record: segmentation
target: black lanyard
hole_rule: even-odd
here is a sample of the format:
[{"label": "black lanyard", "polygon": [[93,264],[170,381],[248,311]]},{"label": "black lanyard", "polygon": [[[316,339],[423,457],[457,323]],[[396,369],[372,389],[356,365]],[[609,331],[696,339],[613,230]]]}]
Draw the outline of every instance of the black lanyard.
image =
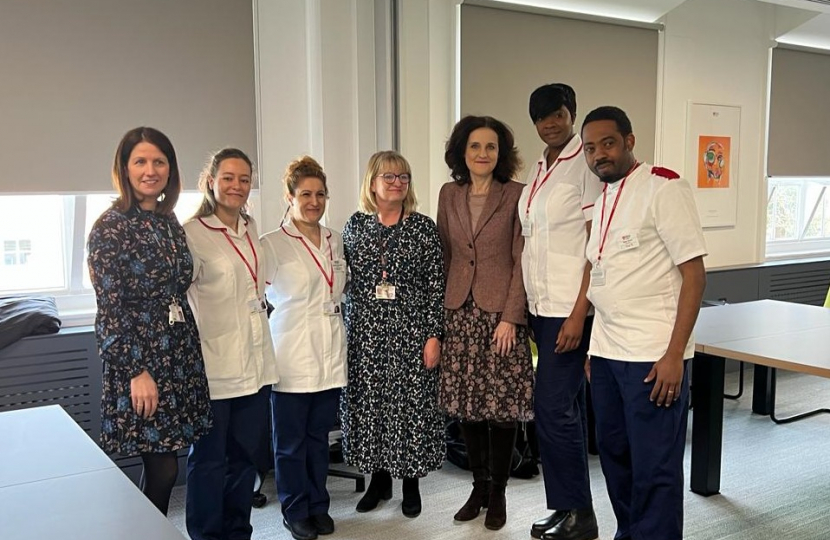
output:
[{"label": "black lanyard", "polygon": [[[180,259],[178,256],[178,247],[172,232],[170,225],[165,218],[161,218],[167,233],[167,238],[160,234],[155,225],[160,225],[150,222],[158,220],[158,216],[147,216],[145,222],[145,226],[152,235],[159,249],[160,253],[170,267],[172,278],[168,293],[175,297],[175,292],[178,281]],[[169,239],[168,247],[162,244],[163,239],[166,245]]]},{"label": "black lanyard", "polygon": [[378,241],[380,256],[380,264],[382,277],[382,281],[386,282],[388,274],[386,270],[387,262],[387,248],[390,240],[396,237],[404,216],[404,210],[402,206],[396,226],[397,224],[397,228],[392,230],[392,231],[388,238],[383,239],[383,226],[378,215],[376,218],[378,229]]}]

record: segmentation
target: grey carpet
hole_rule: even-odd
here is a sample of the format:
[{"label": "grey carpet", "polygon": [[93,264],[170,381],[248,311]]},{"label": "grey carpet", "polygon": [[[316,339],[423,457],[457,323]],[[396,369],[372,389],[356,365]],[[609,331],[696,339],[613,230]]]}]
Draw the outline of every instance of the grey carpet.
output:
[{"label": "grey carpet", "polygon": [[[769,418],[751,414],[751,373],[749,369],[746,393],[739,401],[725,401],[724,452],[720,495],[707,498],[688,492],[685,499],[685,539],[690,540],[819,540],[830,539],[830,415],[823,415],[787,425],[774,425]],[[469,523],[454,523],[452,516],[466,499],[470,485],[470,474],[447,463],[444,468],[422,480],[423,513],[418,518],[408,519],[400,513],[400,481],[394,483],[395,497],[368,514],[357,514],[353,509],[361,495],[354,491],[354,481],[330,477],[328,484],[332,499],[331,513],[338,527],[331,539],[378,540],[436,539],[463,540],[482,538],[493,540],[529,538],[530,522],[546,515],[542,476],[529,480],[512,479],[507,491],[508,524],[496,533],[483,528],[483,516]],[[778,416],[830,405],[830,379],[780,372],[778,379]],[[264,491],[269,504],[253,511],[254,540],[291,539],[290,534],[283,528],[272,475],[266,479]],[[601,538],[609,540],[614,536],[615,522],[597,457],[591,457],[591,479]],[[175,488],[170,510],[170,520],[184,532],[184,487]],[[727,392],[735,392],[737,376],[733,373],[727,376]],[[686,449],[686,472],[688,477],[690,452]]]}]

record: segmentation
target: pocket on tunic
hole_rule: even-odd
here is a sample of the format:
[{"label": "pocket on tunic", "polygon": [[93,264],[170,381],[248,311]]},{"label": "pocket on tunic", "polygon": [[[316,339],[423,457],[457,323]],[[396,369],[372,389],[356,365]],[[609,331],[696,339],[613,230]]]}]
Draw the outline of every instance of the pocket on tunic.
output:
[{"label": "pocket on tunic", "polygon": [[237,332],[229,332],[222,335],[210,338],[202,337],[201,343],[205,364],[206,373],[209,381],[225,380],[240,377],[242,370],[239,346],[239,338]]}]

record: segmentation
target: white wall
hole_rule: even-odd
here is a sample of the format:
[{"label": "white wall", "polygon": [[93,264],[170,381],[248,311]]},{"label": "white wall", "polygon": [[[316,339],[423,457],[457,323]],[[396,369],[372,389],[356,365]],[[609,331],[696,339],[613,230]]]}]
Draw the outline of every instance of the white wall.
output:
[{"label": "white wall", "polygon": [[[382,80],[368,82],[369,78],[383,75],[382,37],[377,32],[388,31],[388,23],[377,16],[385,0],[256,0],[261,130],[261,168],[263,175],[263,230],[277,226],[283,207],[279,178],[287,161],[306,151],[322,160],[330,179],[331,194],[328,223],[339,228],[356,208],[359,185],[366,159],[374,150],[389,147],[385,121],[374,112],[385,107],[388,99]],[[705,262],[709,268],[758,263],[764,260],[764,230],[766,203],[765,146],[769,54],[776,36],[809,17],[805,12],[752,0],[687,0],[663,17],[662,61],[658,92],[656,134],[658,163],[681,172],[685,170],[686,109],[689,101],[741,106],[740,152],[736,227],[705,231],[710,254]],[[443,146],[456,117],[457,7],[461,0],[400,0],[399,21],[400,149],[412,164],[421,212],[435,216],[439,187],[449,179],[443,160]]]},{"label": "white wall", "polygon": [[455,101],[457,44],[456,40],[457,6],[461,0],[402,0],[400,16],[400,150],[413,168],[413,182],[419,201],[419,211],[435,218],[440,186],[449,180],[449,171],[443,159],[444,146],[457,115],[457,106]]},{"label": "white wall", "polygon": [[[685,169],[686,110],[688,101],[736,105],[741,107],[741,119],[737,222],[735,227],[705,231],[709,252],[706,262],[708,268],[758,263],[764,260],[764,229],[766,205],[765,144],[769,53],[774,44],[774,38],[805,18],[803,13],[753,0],[687,0],[660,20],[665,26],[662,45],[662,61],[658,92],[656,133],[658,162],[682,173]],[[403,149],[416,167],[431,166],[431,204],[423,210],[434,213],[437,190],[447,177],[441,158],[444,142],[452,125],[455,108],[454,97],[445,95],[442,90],[455,85],[454,75],[456,47],[455,19],[446,15],[438,20],[428,16],[454,9],[457,0],[404,0],[404,5],[419,5],[417,16],[402,18],[402,72],[418,80],[428,79],[431,92],[403,79],[403,123],[407,128]],[[447,48],[442,61],[428,54],[436,45]]]},{"label": "white wall", "polygon": [[753,0],[688,0],[665,16],[664,59],[662,82],[662,108],[658,113],[658,162],[681,173],[685,171],[686,115],[688,101],[741,106],[740,146],[737,209],[737,222],[734,228],[707,230],[705,234],[709,253],[706,262],[707,268],[763,262],[764,230],[766,202],[765,161],[765,134],[769,52],[774,45],[775,6]]},{"label": "white wall", "polygon": [[262,190],[262,232],[278,227],[285,209],[282,175],[288,162],[303,154],[309,154],[320,162],[327,174],[330,197],[326,220],[329,226],[340,230],[357,207],[361,178],[368,158],[388,137],[388,130],[378,124],[377,103],[386,97],[377,93],[388,91],[388,84],[376,78],[376,63],[385,61],[387,51],[383,47],[389,24],[384,18],[383,2],[372,0],[254,0],[257,41],[257,74],[260,144],[260,175]]}]

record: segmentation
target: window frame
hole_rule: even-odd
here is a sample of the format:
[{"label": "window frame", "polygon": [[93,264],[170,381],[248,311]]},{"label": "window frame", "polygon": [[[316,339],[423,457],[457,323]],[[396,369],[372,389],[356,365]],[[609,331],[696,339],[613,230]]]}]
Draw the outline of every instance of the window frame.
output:
[{"label": "window frame", "polygon": [[[88,192],[86,193],[42,193],[37,195],[61,197],[63,209],[62,230],[64,284],[63,288],[47,287],[18,290],[0,290],[0,295],[9,296],[45,295],[54,297],[63,327],[87,326],[94,323],[96,308],[96,301],[93,288],[84,286],[84,275],[87,257],[86,250],[87,233],[86,229],[87,213],[89,208],[88,197],[105,195],[113,197],[113,193]],[[261,198],[260,189],[252,189],[249,198],[252,216],[259,223],[259,205]],[[199,190],[185,190],[183,194],[192,195],[200,194]],[[19,243],[15,252],[16,257],[20,252]],[[0,196],[16,196],[11,194],[5,194]]]},{"label": "window frame", "polygon": [[[804,236],[817,211],[822,211],[822,204],[825,210],[830,203],[830,177],[799,177],[777,176],[767,178],[767,202],[765,215],[766,219],[765,237],[766,259],[771,260],[816,257],[822,257],[830,255],[830,230],[825,231],[823,236],[819,238],[805,238]],[[780,239],[771,239],[769,235],[771,223],[769,222],[771,207],[774,201],[773,195],[776,190],[784,186],[796,186],[799,190],[796,212],[796,238]],[[822,192],[812,205],[808,198],[807,187],[812,183],[822,187]]]}]

